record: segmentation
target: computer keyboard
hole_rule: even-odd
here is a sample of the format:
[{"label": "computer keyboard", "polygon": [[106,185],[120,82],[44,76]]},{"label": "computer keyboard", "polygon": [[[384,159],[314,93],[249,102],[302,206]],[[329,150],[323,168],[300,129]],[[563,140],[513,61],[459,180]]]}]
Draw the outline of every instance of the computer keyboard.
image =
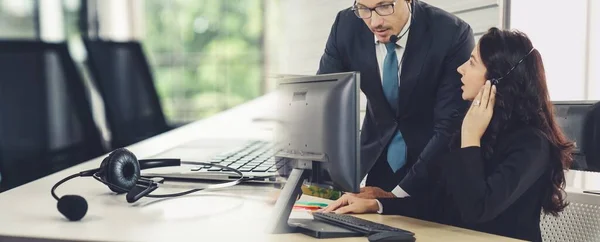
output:
[{"label": "computer keyboard", "polygon": [[[277,172],[276,164],[281,158],[274,157],[275,151],[272,144],[266,141],[252,141],[245,145],[214,156],[208,162],[237,169],[242,172]],[[221,168],[208,166],[198,168],[197,170],[217,171],[221,171]]]},{"label": "computer keyboard", "polygon": [[313,219],[339,226],[368,235],[380,232],[390,231],[397,232],[402,232],[414,235],[414,233],[409,231],[366,220],[353,216],[345,214],[325,213],[317,212],[313,214]]}]

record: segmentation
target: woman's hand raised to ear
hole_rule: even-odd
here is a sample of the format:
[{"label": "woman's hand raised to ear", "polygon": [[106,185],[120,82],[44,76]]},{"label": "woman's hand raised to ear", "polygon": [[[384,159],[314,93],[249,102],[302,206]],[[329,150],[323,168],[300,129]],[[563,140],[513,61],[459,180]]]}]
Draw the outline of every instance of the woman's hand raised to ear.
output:
[{"label": "woman's hand raised to ear", "polygon": [[478,94],[473,101],[471,106],[466,114],[462,124],[461,135],[461,148],[472,146],[480,146],[480,141],[488,126],[492,118],[495,101],[496,87],[491,85],[490,81],[486,81],[485,85],[480,90]]}]

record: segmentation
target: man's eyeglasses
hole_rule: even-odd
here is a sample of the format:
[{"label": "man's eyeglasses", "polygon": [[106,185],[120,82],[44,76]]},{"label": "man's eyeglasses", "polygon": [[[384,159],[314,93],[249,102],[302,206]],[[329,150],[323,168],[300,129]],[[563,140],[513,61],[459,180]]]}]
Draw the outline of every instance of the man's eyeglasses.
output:
[{"label": "man's eyeglasses", "polygon": [[387,3],[379,5],[374,8],[369,8],[365,6],[354,4],[352,8],[356,16],[363,19],[367,19],[372,17],[372,11],[374,11],[380,16],[385,16],[393,14],[395,9],[396,0],[395,1],[391,3]]}]

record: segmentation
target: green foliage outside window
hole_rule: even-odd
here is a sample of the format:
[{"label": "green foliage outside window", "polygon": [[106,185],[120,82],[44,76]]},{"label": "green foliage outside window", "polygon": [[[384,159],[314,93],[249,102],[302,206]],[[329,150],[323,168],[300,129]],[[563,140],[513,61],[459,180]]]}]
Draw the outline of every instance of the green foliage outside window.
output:
[{"label": "green foliage outside window", "polygon": [[153,70],[156,85],[166,116],[170,122],[188,122],[203,118],[247,101],[262,94],[263,72],[263,34],[264,26],[263,21],[264,9],[262,0],[146,0],[143,46]]}]

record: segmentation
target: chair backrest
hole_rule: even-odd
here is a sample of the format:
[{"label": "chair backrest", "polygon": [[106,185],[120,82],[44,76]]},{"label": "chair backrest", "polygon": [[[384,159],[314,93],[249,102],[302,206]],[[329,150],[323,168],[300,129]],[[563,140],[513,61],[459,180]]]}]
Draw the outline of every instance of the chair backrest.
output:
[{"label": "chair backrest", "polygon": [[151,71],[139,42],[119,42],[84,39],[88,55],[88,67],[95,83],[104,101],[107,122],[110,130],[112,148],[123,147],[169,130],[160,103],[157,92],[155,88]]},{"label": "chair backrest", "polygon": [[2,183],[0,183],[0,191],[4,191],[101,155],[104,151],[99,131],[94,121],[84,84],[68,51],[67,43],[47,43],[31,40],[1,40],[0,45],[0,170],[2,174]]},{"label": "chair backrest", "polygon": [[588,116],[594,101],[555,101],[553,103],[555,111],[555,118],[560,127],[568,138],[576,143],[576,148],[574,154],[574,158],[575,160],[572,169],[583,170],[588,170],[589,168],[587,158],[583,148],[585,130],[584,125],[587,116]]},{"label": "chair backrest", "polygon": [[584,125],[584,133],[583,138],[582,149],[586,156],[586,160],[589,172],[590,171],[600,172],[600,102],[596,102],[590,109],[585,119]]},{"label": "chair backrest", "polygon": [[558,217],[547,215],[542,215],[540,227],[542,234],[542,240],[545,242],[562,242],[566,241],[589,242],[595,242],[600,241],[600,195],[585,194],[577,192],[568,192],[567,199],[570,204]]}]

